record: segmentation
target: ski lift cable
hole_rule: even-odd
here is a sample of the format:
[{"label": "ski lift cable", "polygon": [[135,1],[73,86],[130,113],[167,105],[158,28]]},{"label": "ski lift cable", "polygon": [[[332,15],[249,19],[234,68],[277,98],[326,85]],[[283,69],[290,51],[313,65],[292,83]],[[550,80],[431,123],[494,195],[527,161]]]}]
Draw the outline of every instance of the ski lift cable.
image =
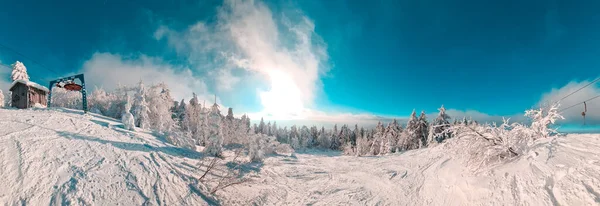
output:
[{"label": "ski lift cable", "polygon": [[563,109],[558,112],[562,112],[569,109],[574,107],[585,103],[600,97],[600,95],[598,95],[596,96],[591,98],[579,103],[573,105]]},{"label": "ski lift cable", "polygon": [[587,87],[597,82],[598,81],[600,81],[600,77],[597,78],[586,85],[569,94],[565,96],[559,100],[554,102],[555,103],[559,102],[578,92]]},{"label": "ski lift cable", "polygon": [[0,47],[2,47],[14,53],[31,61],[36,64],[37,64],[45,69],[54,73],[57,75],[61,75],[59,73],[55,71],[50,69],[41,63],[19,52],[5,45],[0,43]]}]

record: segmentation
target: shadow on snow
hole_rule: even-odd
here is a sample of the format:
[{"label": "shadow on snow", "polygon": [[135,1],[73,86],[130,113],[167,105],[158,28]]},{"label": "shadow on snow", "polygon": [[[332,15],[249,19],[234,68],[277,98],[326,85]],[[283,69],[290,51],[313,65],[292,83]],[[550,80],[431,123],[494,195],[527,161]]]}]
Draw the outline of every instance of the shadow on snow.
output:
[{"label": "shadow on snow", "polygon": [[68,132],[61,131],[57,131],[57,133],[66,138],[70,139],[74,139],[97,142],[103,144],[110,144],[115,147],[125,150],[133,151],[150,152],[155,151],[164,153],[169,155],[188,158],[197,159],[203,157],[202,153],[195,151],[187,149],[176,147],[157,147],[146,144],[135,143],[121,142],[117,141],[105,140],[94,137],[86,136],[79,134]]}]

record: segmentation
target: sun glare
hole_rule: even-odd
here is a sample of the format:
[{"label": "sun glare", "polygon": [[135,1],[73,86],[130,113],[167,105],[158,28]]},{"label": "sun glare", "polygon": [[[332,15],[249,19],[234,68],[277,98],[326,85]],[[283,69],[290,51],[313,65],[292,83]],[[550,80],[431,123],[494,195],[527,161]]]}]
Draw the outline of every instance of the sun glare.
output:
[{"label": "sun glare", "polygon": [[270,91],[261,92],[260,97],[264,109],[262,112],[274,119],[285,119],[300,115],[304,108],[302,101],[302,95],[300,90],[291,76],[284,72],[277,70],[272,70],[268,73],[271,83]]}]

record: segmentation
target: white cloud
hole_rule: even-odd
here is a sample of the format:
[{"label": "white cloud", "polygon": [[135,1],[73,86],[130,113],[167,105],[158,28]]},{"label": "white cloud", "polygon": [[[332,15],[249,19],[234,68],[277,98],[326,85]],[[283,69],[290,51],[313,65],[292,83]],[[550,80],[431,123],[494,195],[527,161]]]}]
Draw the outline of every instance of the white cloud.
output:
[{"label": "white cloud", "polygon": [[[186,55],[192,65],[213,70],[210,74],[216,75],[216,88],[220,90],[234,91],[239,82],[243,79],[261,75],[270,87],[267,91],[258,91],[256,95],[260,97],[264,107],[280,114],[296,113],[311,107],[320,84],[319,76],[327,70],[322,66],[327,60],[325,45],[314,31],[315,26],[313,22],[305,16],[297,11],[274,14],[262,1],[246,0],[241,1],[233,0],[225,0],[218,12],[216,23],[198,22],[181,31],[176,31],[164,25],[158,28],[154,35],[157,40],[165,39],[180,55]],[[231,72],[240,69],[245,70],[242,76],[236,76]],[[277,81],[274,77],[287,77],[287,81]]]},{"label": "white cloud", "polygon": [[[583,81],[572,81],[566,85],[560,88],[554,88],[550,91],[542,95],[542,97],[538,105],[546,105],[557,101],[577,90],[590,83],[587,79]],[[596,96],[600,95],[600,82],[595,83],[575,93],[561,101],[560,102],[561,105],[560,110],[582,102]],[[600,124],[600,98],[597,98],[587,103],[586,123],[590,124]],[[584,109],[584,105],[582,104],[566,110],[562,112],[563,115],[566,119],[561,123],[573,123],[582,124],[583,122],[582,113]]]},{"label": "white cloud", "polygon": [[203,99],[213,100],[212,95],[207,91],[207,87],[202,79],[195,78],[190,70],[186,68],[177,68],[171,65],[165,63],[158,59],[146,56],[142,56],[135,59],[127,59],[117,54],[103,53],[95,53],[92,58],[84,63],[82,71],[86,76],[86,83],[89,90],[94,89],[94,87],[103,88],[107,90],[114,90],[119,84],[126,85],[136,85],[141,79],[147,84],[154,84],[162,82],[166,83],[169,87],[174,98],[179,100],[185,97],[188,101],[194,91],[197,94]]},{"label": "white cloud", "polygon": [[[2,65],[0,65],[0,90],[2,90],[5,95],[7,95],[10,85],[11,85],[10,76],[12,69],[6,66]],[[2,63],[1,60],[0,63]]]}]

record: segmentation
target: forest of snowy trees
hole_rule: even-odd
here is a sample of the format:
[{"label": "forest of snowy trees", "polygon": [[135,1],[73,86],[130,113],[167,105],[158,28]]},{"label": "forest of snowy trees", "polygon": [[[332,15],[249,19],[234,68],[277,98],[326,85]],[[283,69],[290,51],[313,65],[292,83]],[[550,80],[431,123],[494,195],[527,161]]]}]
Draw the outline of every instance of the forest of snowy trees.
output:
[{"label": "forest of snowy trees", "polygon": [[[369,155],[381,155],[426,147],[431,144],[439,143],[452,136],[447,130],[450,126],[450,119],[443,105],[439,110],[438,116],[430,124],[423,110],[418,117],[414,110],[405,125],[395,120],[386,124],[379,122],[375,128],[364,128],[357,125],[352,126],[346,125],[336,125],[331,128],[313,126],[299,125],[288,127],[279,127],[276,122],[266,122],[261,119],[258,124],[251,124],[249,118],[245,115],[235,119],[232,108],[228,108],[227,115],[222,115],[221,109],[218,104],[208,105],[201,103],[196,94],[189,100],[174,101],[167,86],[163,83],[147,86],[141,81],[136,85],[132,86],[121,85],[113,91],[109,92],[102,89],[96,89],[88,98],[90,111],[117,119],[123,119],[124,124],[133,124],[130,129],[138,128],[151,130],[161,135],[165,135],[168,140],[177,145],[190,148],[197,146],[204,146],[206,152],[218,156],[221,152],[224,145],[236,144],[250,147],[264,148],[273,141],[289,145],[293,150],[316,148],[342,151],[348,155],[364,156]],[[54,106],[81,109],[81,93],[55,88],[52,95]],[[453,124],[475,124],[464,120]],[[264,144],[260,146],[254,146],[250,144]],[[265,140],[256,140],[261,138]]]},{"label": "forest of snowy trees", "polygon": [[[98,87],[88,96],[88,105],[91,112],[122,120],[125,129],[134,130],[138,128],[152,132],[175,145],[195,150],[199,146],[204,148],[204,152],[214,156],[221,156],[224,147],[245,147],[252,161],[260,161],[266,155],[282,151],[287,152],[312,148],[342,151],[347,155],[365,156],[374,155],[382,155],[427,147],[443,142],[452,137],[468,134],[472,137],[484,147],[495,148],[497,156],[511,156],[519,153],[519,148],[538,136],[548,136],[549,132],[548,125],[561,118],[557,110],[558,106],[554,105],[547,110],[529,110],[525,113],[534,121],[531,126],[505,122],[499,127],[494,124],[481,125],[477,122],[464,118],[460,121],[455,118],[452,124],[442,104],[437,115],[430,123],[423,110],[419,116],[414,110],[405,124],[394,120],[386,124],[380,122],[373,128],[365,128],[358,125],[336,125],[331,128],[301,125],[281,127],[275,122],[264,122],[262,118],[258,124],[252,124],[248,116],[235,117],[232,108],[228,108],[226,116],[222,114],[219,104],[208,105],[201,103],[196,94],[189,100],[174,101],[167,85],[163,83],[146,85],[141,81],[136,85],[118,85],[114,91],[106,91]],[[82,109],[82,96],[80,92],[69,91],[56,87],[52,89],[52,106],[76,109]],[[25,66],[20,62],[15,62],[11,76],[12,80],[29,79]],[[2,90],[0,92],[0,102],[4,102]],[[529,138],[519,138],[524,136]]]}]

